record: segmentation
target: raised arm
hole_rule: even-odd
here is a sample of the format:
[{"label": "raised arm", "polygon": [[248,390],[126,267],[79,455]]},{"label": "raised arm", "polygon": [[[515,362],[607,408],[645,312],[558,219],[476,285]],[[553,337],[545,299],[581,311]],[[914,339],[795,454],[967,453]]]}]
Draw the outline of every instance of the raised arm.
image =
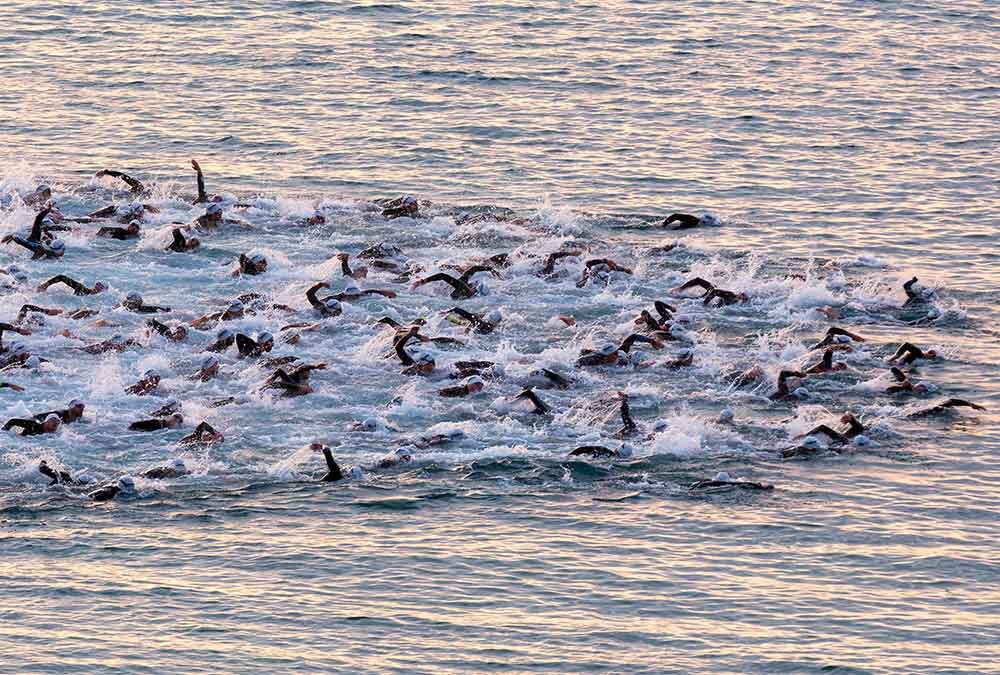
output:
[{"label": "raised arm", "polygon": [[130,188],[131,192],[138,195],[144,193],[146,189],[142,182],[122,172],[111,170],[101,170],[95,176],[100,177],[107,176],[120,179],[126,183]]},{"label": "raised arm", "polygon": [[197,188],[198,194],[194,203],[198,204],[207,202],[207,195],[205,189],[204,179],[202,170],[199,164],[196,160],[192,159],[191,164],[192,168],[196,171]]}]

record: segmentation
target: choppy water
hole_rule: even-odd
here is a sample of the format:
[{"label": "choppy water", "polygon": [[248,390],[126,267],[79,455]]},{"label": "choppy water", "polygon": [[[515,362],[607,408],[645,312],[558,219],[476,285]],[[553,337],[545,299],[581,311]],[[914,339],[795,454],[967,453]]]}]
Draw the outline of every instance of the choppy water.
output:
[{"label": "choppy water", "polygon": [[[30,279],[0,293],[0,321],[12,320],[22,303],[95,308],[116,327],[49,317],[22,341],[53,363],[2,375],[29,391],[0,390],[4,419],[86,399],[86,420],[42,439],[0,436],[0,672],[577,672],[996,672],[1000,649],[997,535],[1000,378],[997,371],[998,93],[997,13],[991,3],[619,3],[323,3],[14,3],[0,7],[0,234],[25,230],[34,214],[15,197],[46,179],[69,216],[130,199],[118,183],[91,178],[98,168],[124,169],[153,185],[154,214],[138,244],[95,239],[90,224],[68,235],[65,261],[35,264],[13,247],[0,247],[0,266],[19,263]],[[144,335],[141,318],[114,308],[129,290],[175,309],[169,321],[190,320],[246,291],[265,292],[305,313],[304,289],[315,280],[340,279],[332,255],[389,239],[426,268],[511,250],[515,264],[465,308],[501,308],[505,323],[491,336],[463,336],[440,312],[456,303],[434,285],[413,291],[373,272],[365,285],[396,288],[397,300],[358,303],[282,352],[329,363],[309,397],[276,401],[253,392],[267,374],[227,354],[218,382],[189,382],[208,329],[177,345]],[[695,367],[573,371],[578,349],[626,334],[637,311],[695,273],[751,294],[750,304],[706,311],[695,299],[677,301],[695,344]],[[437,350],[439,364],[470,355],[502,363],[505,375],[472,400],[438,399],[438,383],[414,382],[383,356],[390,339],[370,322],[387,313],[469,341],[463,350]],[[821,306],[837,307],[843,324],[870,338],[842,374],[805,381],[811,399],[796,406],[765,400],[778,368],[815,361],[805,350],[829,325]],[[180,455],[196,473],[176,481],[138,481],[139,497],[96,506],[76,491],[48,487],[35,471],[40,457],[100,482]],[[316,438],[329,442],[344,465],[369,465],[414,435],[453,427],[468,434],[459,444],[417,452],[414,464],[334,486],[311,482],[322,462],[302,446]],[[192,220],[190,157],[197,157],[232,214],[255,226],[211,233],[193,255],[163,254],[171,222]],[[784,462],[776,454],[815,421],[833,422],[846,408],[864,417],[876,446]],[[566,452],[586,441],[617,445],[610,392],[628,390],[644,435],[658,419],[670,423],[626,461],[567,461]],[[536,277],[537,256],[572,245],[629,265],[636,275],[577,289],[578,261],[556,282]],[[913,400],[883,395],[887,354],[901,338],[940,349],[946,358],[919,366],[913,376],[938,390]],[[507,412],[497,400],[516,393],[528,371],[546,364],[578,379],[570,391],[539,391],[557,412],[549,421]],[[673,210],[717,213],[723,226],[676,235],[682,246],[664,255],[649,250],[676,238],[645,225]],[[686,486],[719,470],[777,485],[769,494],[689,494]],[[172,397],[184,401],[187,429],[139,436],[124,427]],[[407,192],[432,201],[420,219],[386,222],[365,200]],[[934,320],[911,327],[899,284],[914,274],[935,291]],[[110,283],[110,292],[84,299],[33,286],[60,271]],[[906,420],[904,413],[947,396],[969,397],[990,410],[923,421]],[[83,356],[75,347],[117,332],[139,338],[146,347],[107,357]],[[222,446],[191,452],[174,445],[201,418],[227,434]],[[150,366],[165,373],[163,397],[129,397],[121,391]],[[759,390],[733,390],[719,375],[756,362],[767,372]],[[237,253],[266,253],[272,268],[260,278],[230,277]],[[513,210],[524,222],[460,222],[484,207]],[[351,433],[352,421],[380,416],[400,432]],[[234,324],[250,333],[292,320],[267,313]],[[246,393],[245,405],[209,408],[209,400]],[[714,422],[727,404],[737,413],[734,428]],[[550,322],[558,312],[576,316],[575,330]],[[328,223],[302,225],[318,206]],[[657,363],[678,350],[645,353]]]}]

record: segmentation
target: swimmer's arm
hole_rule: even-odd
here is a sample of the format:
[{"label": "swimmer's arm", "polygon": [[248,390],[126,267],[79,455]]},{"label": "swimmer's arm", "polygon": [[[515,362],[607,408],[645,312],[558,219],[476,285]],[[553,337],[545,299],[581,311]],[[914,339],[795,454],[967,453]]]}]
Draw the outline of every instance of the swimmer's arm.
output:
[{"label": "swimmer's arm", "polygon": [[128,185],[133,193],[140,194],[146,191],[145,186],[138,180],[122,172],[111,170],[101,170],[95,176],[100,177],[107,176],[120,179]]},{"label": "swimmer's arm", "polygon": [[2,338],[3,333],[6,331],[16,332],[17,333],[24,336],[28,336],[32,334],[31,330],[27,328],[22,327],[7,323],[0,323],[0,338]]},{"label": "swimmer's arm", "polygon": [[704,289],[707,293],[715,289],[713,284],[702,278],[696,277],[686,282],[674,290],[674,292],[682,292],[695,287]]},{"label": "swimmer's arm", "polygon": [[318,308],[323,307],[323,303],[317,298],[318,291],[323,288],[329,288],[329,284],[325,282],[318,282],[306,291],[306,297],[312,307]]},{"label": "swimmer's arm", "polygon": [[191,166],[196,172],[197,187],[198,195],[194,203],[197,204],[207,202],[207,195],[205,189],[204,179],[202,170],[199,164],[196,160],[192,159],[191,162]]},{"label": "swimmer's arm", "polygon": [[45,217],[50,213],[51,207],[42,210],[36,215],[28,240],[34,242],[40,242],[42,235],[42,228]]},{"label": "swimmer's arm", "polygon": [[24,392],[25,390],[24,388],[18,385],[8,382],[0,381],[0,389],[7,388],[11,389],[17,392]]},{"label": "swimmer's arm", "polygon": [[30,304],[25,304],[20,308],[17,319],[18,323],[23,322],[27,315],[32,312],[44,314],[48,316],[54,316],[62,314],[62,310],[58,309],[49,309]]},{"label": "swimmer's arm", "polygon": [[111,217],[115,214],[117,209],[115,205],[110,205],[98,210],[91,213],[86,217],[89,219],[95,219]]}]

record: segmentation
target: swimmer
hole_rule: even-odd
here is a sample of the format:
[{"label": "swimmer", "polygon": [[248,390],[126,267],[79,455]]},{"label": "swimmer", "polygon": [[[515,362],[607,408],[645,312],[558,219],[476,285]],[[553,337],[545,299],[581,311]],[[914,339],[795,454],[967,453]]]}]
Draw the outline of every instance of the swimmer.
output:
[{"label": "swimmer", "polygon": [[125,228],[108,226],[102,227],[97,231],[96,236],[101,237],[111,238],[124,241],[125,240],[136,239],[140,237],[140,223],[136,220],[132,220]]},{"label": "swimmer", "polygon": [[441,433],[420,436],[410,442],[415,448],[423,449],[445,445],[462,440],[466,437],[465,431],[459,428],[455,428]]},{"label": "swimmer", "polygon": [[115,483],[105,485],[93,491],[88,495],[92,500],[100,502],[105,501],[109,501],[119,496],[132,496],[135,492],[135,486],[134,479],[129,476],[123,476]]},{"label": "swimmer", "polygon": [[411,196],[403,196],[384,203],[382,211],[382,216],[387,219],[393,219],[403,217],[409,217],[414,218],[419,215],[419,206],[417,200]]},{"label": "swimmer", "polygon": [[199,216],[195,219],[195,225],[200,228],[205,229],[212,229],[217,227],[223,223],[223,209],[221,205],[217,203],[210,203],[207,207],[203,215]]},{"label": "swimmer", "polygon": [[96,281],[92,287],[88,287],[81,283],[63,274],[60,274],[52,277],[37,287],[37,292],[46,292],[52,285],[62,284],[70,288],[76,296],[88,296],[98,294],[107,290],[107,285],[101,281]]},{"label": "swimmer", "polygon": [[125,300],[121,302],[120,306],[128,311],[141,314],[160,313],[167,313],[172,310],[168,307],[164,307],[146,304],[142,296],[136,292],[129,292],[126,297]]},{"label": "swimmer", "polygon": [[170,466],[159,466],[151,468],[139,473],[139,477],[152,480],[161,480],[177,478],[185,476],[190,473],[182,459],[176,458]]},{"label": "swimmer", "polygon": [[418,353],[416,357],[410,355],[405,348],[408,342],[418,337],[419,326],[412,326],[409,330],[396,338],[393,347],[404,368],[401,374],[427,376],[433,372],[435,365],[435,359],[425,352]]},{"label": "swimmer", "polygon": [[181,445],[209,445],[225,441],[223,434],[219,433],[210,425],[207,422],[203,421],[197,425],[192,433],[182,438],[177,442]]},{"label": "swimmer", "polygon": [[68,424],[73,423],[81,419],[85,410],[85,403],[77,398],[71,401],[66,409],[48,411],[34,415],[33,417],[35,421],[44,422],[49,416],[54,415],[59,418],[60,422],[64,424]]},{"label": "swimmer", "polygon": [[909,342],[905,342],[899,348],[892,357],[887,360],[891,363],[900,360],[899,362],[904,365],[909,365],[918,359],[929,360],[937,359],[937,351],[930,349],[925,351]]},{"label": "swimmer", "polygon": [[238,300],[234,300],[224,310],[206,315],[192,321],[190,325],[194,328],[198,329],[202,328],[211,323],[219,321],[230,321],[244,318],[246,314],[244,302]]},{"label": "swimmer", "polygon": [[209,355],[202,359],[199,370],[191,379],[203,382],[207,382],[218,376],[220,368],[220,362],[215,356]]},{"label": "swimmer", "polygon": [[918,418],[936,415],[952,411],[956,408],[961,407],[968,407],[978,411],[985,411],[986,407],[961,399],[952,398],[926,409],[920,410],[906,416],[912,418]]},{"label": "swimmer", "polygon": [[619,365],[623,361],[618,347],[613,344],[606,344],[598,350],[582,350],[581,355],[575,363],[576,367],[584,367],[607,366]]},{"label": "swimmer", "polygon": [[403,257],[403,251],[395,245],[384,242],[379,242],[364,249],[358,255],[359,258],[372,260],[379,259],[386,259],[399,258]]},{"label": "swimmer", "polygon": [[[692,229],[697,227],[702,224],[702,218],[691,214],[683,213],[672,213],[661,223],[661,227],[677,230],[688,229]],[[668,227],[673,223],[677,223],[677,226],[672,228]]]},{"label": "swimmer", "polygon": [[349,302],[359,300],[365,296],[374,295],[379,295],[389,299],[396,298],[396,292],[388,289],[363,289],[353,284],[346,287],[343,292],[332,295],[328,299],[333,299],[339,302]]},{"label": "swimmer", "polygon": [[342,274],[346,277],[358,280],[366,279],[368,272],[368,267],[360,267],[355,270],[352,270],[349,264],[349,254],[345,253],[338,253],[335,257],[340,262]]},{"label": "swimmer", "polygon": [[821,361],[805,369],[804,372],[808,374],[815,374],[845,370],[848,364],[841,362],[834,362],[833,357],[834,349],[827,348],[824,353]]},{"label": "swimmer", "polygon": [[16,429],[21,429],[20,436],[32,436],[50,433],[55,433],[59,429],[61,422],[59,418],[56,414],[50,414],[41,421],[33,419],[12,418],[7,421],[2,428],[3,431],[10,431]]},{"label": "swimmer", "polygon": [[678,295],[692,288],[700,288],[705,292],[700,296],[696,296],[702,298],[715,289],[714,284],[700,277],[696,277],[687,281],[681,285],[671,290],[670,293],[674,295]]},{"label": "swimmer", "polygon": [[235,333],[228,329],[222,329],[217,333],[216,338],[212,343],[205,348],[205,351],[220,353],[225,351],[235,343]]},{"label": "swimmer", "polygon": [[703,304],[710,307],[713,303],[717,306],[726,306],[741,303],[745,303],[749,302],[749,296],[742,292],[738,293],[731,291],[716,288],[712,288],[703,298]]},{"label": "swimmer", "polygon": [[36,215],[30,234],[27,238],[17,235],[7,235],[0,242],[5,243],[15,243],[31,251],[33,260],[62,258],[65,253],[65,243],[59,239],[54,239],[47,243],[43,241],[42,229],[51,208],[45,208]]},{"label": "swimmer", "polygon": [[484,384],[483,379],[478,376],[472,376],[465,379],[463,383],[459,385],[445,388],[438,391],[439,396],[451,398],[468,396],[478,393],[483,390]]},{"label": "swimmer", "polygon": [[267,271],[268,265],[267,259],[261,254],[255,254],[248,256],[244,254],[240,254],[239,259],[239,269],[233,273],[233,276],[246,275],[252,276],[262,274]]},{"label": "swimmer", "polygon": [[379,460],[375,467],[376,469],[383,470],[393,468],[397,466],[411,462],[413,459],[412,450],[408,447],[399,447],[392,454]]},{"label": "swimmer", "polygon": [[327,471],[320,480],[322,482],[336,482],[343,479],[344,475],[340,467],[335,460],[329,447],[323,444],[317,443],[312,443],[309,448],[314,451],[318,451],[322,452],[327,466]]},{"label": "swimmer", "polygon": [[619,449],[615,450],[602,446],[579,446],[569,453],[569,456],[574,457],[584,456],[594,458],[627,458],[632,456],[633,452],[631,447],[623,443]]},{"label": "swimmer", "polygon": [[607,281],[611,272],[617,272],[629,275],[633,274],[633,270],[621,266],[611,259],[605,258],[603,259],[593,259],[586,262],[581,278],[576,284],[578,288],[583,288],[591,278],[595,277],[602,278]]},{"label": "swimmer", "polygon": [[143,396],[156,391],[161,381],[161,377],[157,371],[151,369],[146,371],[140,380],[125,389],[125,392],[132,395]]},{"label": "swimmer", "polygon": [[689,367],[693,365],[694,353],[694,349],[682,349],[675,358],[661,364],[662,367],[673,370],[683,368]]},{"label": "swimmer", "polygon": [[182,325],[178,325],[172,328],[156,319],[149,319],[146,323],[149,328],[171,341],[178,342],[185,341],[188,335],[188,331],[186,327]]},{"label": "swimmer", "polygon": [[813,350],[822,349],[831,346],[842,349],[848,345],[851,341],[858,342],[866,342],[865,338],[857,334],[848,331],[839,327],[834,326],[828,329],[823,339],[808,349]]},{"label": "swimmer", "polygon": [[179,426],[183,423],[183,417],[180,413],[175,413],[165,418],[157,418],[141,420],[131,423],[127,429],[134,431],[150,432],[169,429],[173,429]]},{"label": "swimmer", "polygon": [[81,483],[73,478],[71,474],[64,470],[55,470],[44,459],[39,462],[38,472],[50,479],[50,486],[59,484],[70,485],[77,485]]},{"label": "swimmer", "polygon": [[897,383],[886,387],[886,393],[892,394],[907,393],[924,393],[928,391],[928,387],[922,383],[914,384],[905,373],[896,367],[892,367],[890,371]]},{"label": "swimmer", "polygon": [[313,388],[308,385],[309,377],[313,370],[324,370],[328,367],[326,363],[317,364],[302,364],[290,372],[280,368],[268,378],[265,385],[262,389],[281,389],[283,396],[292,397],[313,393]]},{"label": "swimmer", "polygon": [[[58,316],[62,314],[62,310],[57,308],[45,308],[30,304],[24,304],[20,309],[16,321],[19,323],[23,323],[30,314],[41,314],[47,316]],[[33,317],[33,322],[37,323],[41,323],[40,321]]]},{"label": "swimmer", "polygon": [[712,488],[729,487],[753,490],[761,490],[766,491],[775,489],[773,485],[768,485],[757,482],[753,482],[742,479],[734,479],[726,472],[718,472],[714,479],[698,481],[689,486],[689,490],[696,490]]},{"label": "swimmer", "polygon": [[188,252],[200,247],[200,241],[197,237],[185,238],[180,228],[172,228],[172,242],[167,246],[167,250],[178,252]]},{"label": "swimmer", "polygon": [[918,278],[914,276],[902,285],[907,298],[903,306],[908,307],[919,304],[924,304],[930,301],[931,292],[921,288],[914,288],[918,282]]},{"label": "swimmer", "polygon": [[122,352],[133,347],[141,347],[140,343],[133,339],[124,337],[120,335],[116,335],[102,342],[89,345],[81,348],[81,350],[91,354],[101,354],[109,352]]},{"label": "swimmer", "polygon": [[128,185],[131,192],[136,195],[141,195],[149,192],[142,182],[122,172],[111,170],[100,170],[95,175],[96,178],[106,177],[104,176],[120,179]]},{"label": "swimmer", "polygon": [[654,350],[659,350],[664,347],[663,342],[655,338],[636,333],[633,333],[626,337],[618,348],[618,352],[630,353],[632,348],[637,341],[652,346]]},{"label": "swimmer", "polygon": [[22,393],[26,391],[25,388],[13,383],[0,380],[0,389],[8,388],[16,392]]},{"label": "swimmer", "polygon": [[454,307],[446,312],[448,320],[457,323],[464,320],[469,324],[467,330],[473,330],[477,333],[482,334],[487,334],[491,333],[495,330],[502,320],[502,316],[498,310],[492,310],[484,316],[470,312],[459,307]]},{"label": "swimmer", "polygon": [[308,289],[306,293],[307,300],[313,308],[321,315],[325,317],[334,317],[339,316],[342,312],[341,302],[332,296],[321,299],[317,297],[317,292],[322,288],[330,288],[330,284],[323,282],[319,282]]},{"label": "swimmer", "polygon": [[793,377],[798,378],[803,378],[807,377],[806,373],[798,371],[792,371],[782,370],[779,374],[777,384],[777,391],[770,395],[770,400],[781,400],[793,398],[794,394],[788,390],[788,379]]},{"label": "swimmer", "polygon": [[241,358],[258,357],[264,353],[269,352],[273,349],[274,343],[274,339],[271,333],[265,331],[258,334],[256,341],[243,333],[236,333],[235,339],[239,354]]},{"label": "swimmer", "polygon": [[52,192],[49,184],[41,184],[32,192],[20,195],[22,200],[26,206],[36,206],[46,204],[52,197]]}]

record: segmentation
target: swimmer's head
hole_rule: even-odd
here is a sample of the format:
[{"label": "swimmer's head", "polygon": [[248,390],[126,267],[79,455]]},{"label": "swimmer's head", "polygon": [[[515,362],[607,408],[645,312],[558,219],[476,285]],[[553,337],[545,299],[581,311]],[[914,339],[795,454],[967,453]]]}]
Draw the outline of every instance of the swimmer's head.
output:
[{"label": "swimmer's head", "polygon": [[353,466],[349,472],[349,476],[352,480],[361,481],[365,480],[366,476],[364,470],[358,466]]},{"label": "swimmer's head", "polygon": [[376,418],[370,417],[357,424],[356,427],[359,431],[375,432],[378,428],[378,421]]},{"label": "swimmer's head", "polygon": [[186,466],[184,460],[180,458],[175,458],[173,462],[173,467],[176,471],[181,472],[186,471]]},{"label": "swimmer's head", "polygon": [[609,356],[613,355],[618,352],[618,347],[611,343],[606,343],[599,348],[598,353],[603,356]]},{"label": "swimmer's head", "polygon": [[217,333],[216,338],[220,342],[229,340],[234,339],[235,335],[232,330],[228,329],[222,329]]},{"label": "swimmer's head", "polygon": [[68,405],[68,409],[72,410],[76,410],[82,413],[85,408],[85,404],[82,400],[76,399],[72,399]]},{"label": "swimmer's head", "polygon": [[211,203],[206,207],[205,215],[211,217],[216,217],[221,218],[223,211],[221,204],[217,203]]},{"label": "swimmer's head", "polygon": [[846,344],[851,342],[851,338],[846,335],[836,335],[834,338],[837,343]]},{"label": "swimmer's head", "polygon": [[60,239],[55,239],[50,243],[49,248],[53,251],[59,253],[65,250],[65,243]]},{"label": "swimmer's head", "polygon": [[39,357],[34,354],[24,361],[24,366],[30,369],[35,370],[39,368],[41,364],[41,361]]},{"label": "swimmer's head", "polygon": [[722,410],[719,415],[718,421],[722,424],[729,424],[733,422],[735,416],[733,410],[727,407]]},{"label": "swimmer's head", "polygon": [[43,430],[47,433],[51,433],[58,429],[61,423],[61,419],[55,414],[49,414],[42,423]]},{"label": "swimmer's head", "polygon": [[101,292],[106,291],[108,287],[106,283],[98,280],[94,282],[93,287],[96,292]]},{"label": "swimmer's head", "polygon": [[810,397],[810,392],[804,387],[798,387],[792,392],[796,397],[802,399],[806,399]]},{"label": "swimmer's head", "polygon": [[854,438],[854,442],[857,446],[862,447],[867,446],[871,444],[871,440],[865,434],[860,434]]},{"label": "swimmer's head", "polygon": [[227,308],[226,313],[232,315],[241,315],[244,311],[244,305],[240,300],[235,300],[231,302]]},{"label": "swimmer's head", "polygon": [[626,458],[632,457],[635,453],[634,446],[628,443],[622,443],[622,444],[618,451],[618,456]]},{"label": "swimmer's head", "polygon": [[137,292],[131,292],[127,294],[124,305],[131,307],[138,307],[143,305],[143,297]]},{"label": "swimmer's head", "polygon": [[926,358],[930,359],[934,359],[938,356],[936,350],[930,349],[926,351],[925,350],[924,354]]},{"label": "swimmer's head", "polygon": [[154,369],[149,369],[144,372],[142,379],[147,380],[152,380],[159,381],[161,377],[159,373]]},{"label": "swimmer's head", "polygon": [[357,295],[361,293],[360,287],[354,284],[349,284],[344,290],[345,295]]},{"label": "swimmer's head", "polygon": [[819,439],[813,436],[807,436],[802,443],[802,447],[812,450],[817,450],[822,448],[823,446]]},{"label": "swimmer's head", "polygon": [[131,234],[138,234],[140,230],[140,222],[137,220],[133,220],[128,223],[127,227],[127,231]]},{"label": "swimmer's head", "polygon": [[654,423],[653,428],[654,433],[660,433],[665,431],[670,428],[670,423],[666,420],[659,420]]},{"label": "swimmer's head", "polygon": [[476,392],[481,391],[484,386],[484,382],[482,378],[478,376],[472,376],[467,378],[464,383],[470,392]]},{"label": "swimmer's head", "polygon": [[447,431],[442,435],[446,436],[450,441],[456,441],[465,438],[466,434],[463,429],[455,428]]},{"label": "swimmer's head", "polygon": [[259,346],[272,345],[273,347],[274,340],[274,336],[269,332],[265,331],[257,335],[257,342]]},{"label": "swimmer's head", "polygon": [[502,318],[501,313],[497,310],[492,310],[483,317],[485,322],[495,326],[501,322]]},{"label": "swimmer's head", "polygon": [[29,353],[29,351],[25,344],[20,342],[16,342],[11,346],[10,350],[13,356],[18,356]]},{"label": "swimmer's head", "polygon": [[731,477],[728,473],[724,471],[720,471],[715,476],[714,480],[720,482],[730,482],[732,481]]},{"label": "swimmer's head", "polygon": [[124,492],[132,492],[135,488],[135,484],[134,479],[130,476],[126,475],[119,478],[117,484],[120,490]]},{"label": "swimmer's head", "polygon": [[327,312],[331,313],[335,313],[339,314],[342,310],[341,303],[336,299],[331,297],[323,301],[323,304]]}]

